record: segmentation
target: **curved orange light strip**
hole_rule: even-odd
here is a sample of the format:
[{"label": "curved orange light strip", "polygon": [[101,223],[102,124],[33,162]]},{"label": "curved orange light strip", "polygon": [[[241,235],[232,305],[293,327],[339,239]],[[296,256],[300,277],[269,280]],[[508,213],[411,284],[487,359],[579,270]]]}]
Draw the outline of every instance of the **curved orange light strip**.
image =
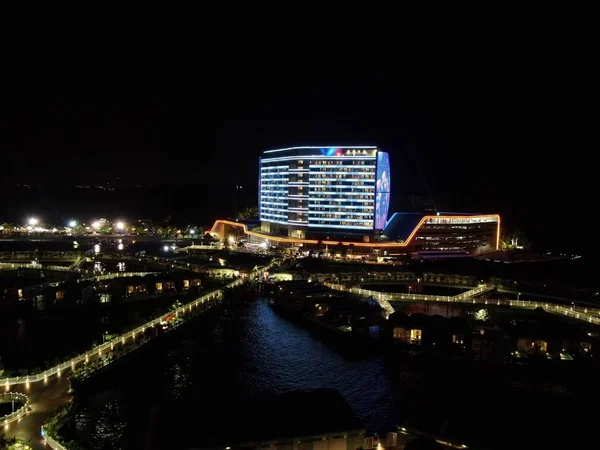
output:
[{"label": "curved orange light strip", "polygon": [[253,236],[276,242],[299,244],[314,244],[337,245],[341,243],[343,245],[352,245],[355,247],[386,248],[395,248],[408,246],[418,231],[427,220],[435,218],[459,219],[474,218],[496,218],[497,222],[496,243],[496,251],[499,247],[500,235],[500,216],[497,214],[489,215],[457,216],[444,216],[430,215],[424,216],[413,230],[405,242],[400,243],[394,242],[361,242],[328,240],[304,239],[276,236],[249,230],[245,224],[233,221],[220,219],[216,220],[211,229],[211,233],[219,234],[216,230],[219,225],[229,225],[237,228],[241,228],[246,235]]}]

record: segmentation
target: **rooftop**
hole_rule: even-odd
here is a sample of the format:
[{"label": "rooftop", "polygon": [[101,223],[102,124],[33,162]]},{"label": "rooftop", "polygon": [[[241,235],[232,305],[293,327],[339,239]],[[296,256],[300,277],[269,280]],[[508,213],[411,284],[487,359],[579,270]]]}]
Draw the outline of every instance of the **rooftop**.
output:
[{"label": "rooftop", "polygon": [[201,443],[207,448],[221,448],[243,444],[296,437],[318,435],[328,433],[364,430],[364,427],[339,392],[333,389],[324,388],[308,391],[294,391],[278,395],[269,395],[240,400],[235,408],[228,408],[224,411],[215,411],[217,428],[210,434],[215,437],[213,442]]}]

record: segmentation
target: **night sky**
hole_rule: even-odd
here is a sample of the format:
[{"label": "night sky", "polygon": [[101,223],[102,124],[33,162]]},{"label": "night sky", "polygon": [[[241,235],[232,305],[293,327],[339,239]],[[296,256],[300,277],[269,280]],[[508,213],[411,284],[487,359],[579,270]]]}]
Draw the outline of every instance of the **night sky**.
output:
[{"label": "night sky", "polygon": [[530,202],[543,198],[562,210],[596,206],[589,199],[594,183],[598,94],[598,74],[594,65],[598,28],[590,21],[542,11],[477,11],[416,15],[402,12],[374,14],[346,10],[343,16],[300,11],[265,14],[238,11],[236,15],[193,15],[160,10],[120,11],[119,15],[103,18],[35,15],[25,12],[5,20],[2,41],[5,79],[0,140],[3,189],[18,182],[48,185],[113,183],[117,185],[223,182],[256,186],[257,158],[262,150],[281,146],[375,144],[391,154],[394,193],[432,192],[434,196],[455,192],[467,195],[516,198]]}]

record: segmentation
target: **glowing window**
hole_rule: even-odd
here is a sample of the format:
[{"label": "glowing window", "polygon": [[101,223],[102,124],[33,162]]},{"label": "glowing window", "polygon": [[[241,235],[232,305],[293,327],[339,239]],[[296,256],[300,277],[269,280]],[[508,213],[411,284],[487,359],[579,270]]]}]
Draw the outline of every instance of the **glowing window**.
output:
[{"label": "glowing window", "polygon": [[422,330],[418,329],[411,329],[410,332],[410,343],[419,345],[421,344],[422,336]]}]

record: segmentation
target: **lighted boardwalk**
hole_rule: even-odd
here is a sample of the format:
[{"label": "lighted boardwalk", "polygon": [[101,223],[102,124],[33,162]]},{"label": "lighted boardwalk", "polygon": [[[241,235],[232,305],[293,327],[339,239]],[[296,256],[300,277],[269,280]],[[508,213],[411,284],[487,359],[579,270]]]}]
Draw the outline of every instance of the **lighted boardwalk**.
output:
[{"label": "lighted boardwalk", "polygon": [[416,294],[408,293],[384,293],[377,291],[358,288],[350,288],[346,286],[338,284],[324,283],[332,289],[350,292],[365,297],[372,298],[377,301],[388,315],[395,311],[389,302],[394,301],[439,302],[446,303],[469,304],[474,304],[504,306],[525,309],[543,308],[545,311],[596,325],[600,325],[600,309],[577,306],[567,306],[557,303],[536,301],[520,300],[492,299],[480,298],[475,295],[491,291],[490,285],[484,285],[466,292],[453,296]]},{"label": "lighted boardwalk", "polygon": [[[116,346],[140,340],[142,345],[152,341],[157,338],[157,334],[149,336],[144,331],[160,324],[166,317],[174,315],[184,322],[191,320],[197,315],[193,313],[205,311],[204,304],[213,304],[221,298],[225,289],[234,288],[262,277],[275,262],[255,271],[248,275],[244,275],[220,289],[208,293],[166,314],[162,314],[154,319],[118,336],[110,341],[97,346],[90,350],[42,372],[26,376],[0,379],[0,384],[5,392],[23,392],[29,397],[31,410],[22,418],[4,422],[4,433],[9,437],[15,437],[30,445],[33,449],[58,448],[62,447],[42,438],[40,434],[42,425],[49,419],[57,408],[71,401],[70,396],[66,393],[69,384],[68,379],[72,372],[86,362],[92,362],[112,352]],[[113,362],[108,360],[107,365]]]}]

